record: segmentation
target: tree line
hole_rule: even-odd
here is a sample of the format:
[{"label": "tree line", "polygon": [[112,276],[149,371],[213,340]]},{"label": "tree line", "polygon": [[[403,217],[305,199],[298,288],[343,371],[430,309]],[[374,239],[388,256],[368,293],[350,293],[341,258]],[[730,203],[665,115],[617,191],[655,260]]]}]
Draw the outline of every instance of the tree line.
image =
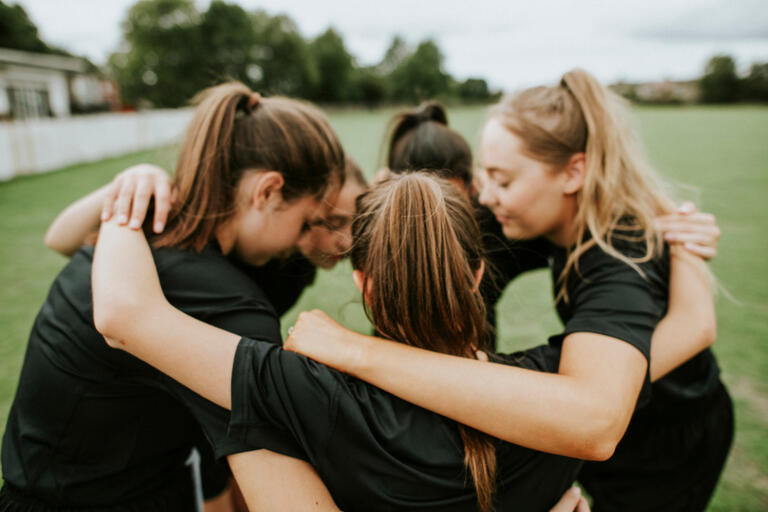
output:
[{"label": "tree line", "polygon": [[300,97],[323,103],[355,103],[373,106],[389,102],[415,102],[426,98],[486,102],[494,98],[484,78],[457,81],[444,71],[442,53],[434,41],[426,40],[411,48],[400,36],[394,38],[381,62],[372,66],[361,66],[346,47],[341,35],[332,28],[311,39],[303,37],[293,20],[285,15],[271,15],[262,10],[247,11],[238,5],[221,0],[213,0],[205,11],[199,11],[193,0],[141,0],[130,8],[122,24],[123,40],[122,47],[109,58],[109,67],[120,86],[124,102],[131,104],[174,107],[186,104],[197,91],[226,79],[240,80],[253,89],[269,95],[279,94]]}]

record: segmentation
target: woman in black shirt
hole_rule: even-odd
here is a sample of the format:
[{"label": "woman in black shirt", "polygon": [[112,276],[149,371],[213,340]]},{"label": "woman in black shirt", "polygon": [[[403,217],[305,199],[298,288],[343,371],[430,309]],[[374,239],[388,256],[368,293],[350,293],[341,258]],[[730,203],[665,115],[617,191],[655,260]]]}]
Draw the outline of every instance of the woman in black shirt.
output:
[{"label": "woman in black shirt", "polygon": [[[163,298],[143,236],[107,222],[102,228],[94,268],[95,323],[114,347],[124,349],[223,407],[232,408],[231,436],[248,444],[311,461],[340,507],[347,510],[475,510],[478,502],[483,510],[495,503],[499,510],[548,510],[575,476],[581,462],[500,442],[419,408],[371,386],[259,340],[243,338],[192,319],[176,310]],[[471,361],[484,343],[485,318],[477,284],[482,274],[482,248],[480,233],[466,200],[449,185],[419,173],[395,179],[374,188],[358,201],[359,215],[353,226],[355,241],[351,255],[356,283],[362,291],[366,308],[376,328],[396,341],[415,339],[438,356]],[[490,373],[516,365],[524,373],[555,372],[558,354],[549,345],[518,354],[499,356],[495,363],[474,361]],[[707,308],[707,301],[691,300],[689,286],[676,286],[668,321],[678,324],[688,316],[690,301]],[[247,477],[234,466],[235,475],[248,496]],[[689,285],[691,274],[683,267],[677,278]],[[138,322],[150,314],[153,322]],[[338,341],[328,339],[330,348]],[[183,350],[183,359],[174,355]]]},{"label": "woman in black shirt", "polygon": [[[32,329],[16,395],[9,415],[2,446],[4,486],[0,494],[0,508],[6,510],[86,508],[90,510],[196,510],[186,459],[193,444],[198,442],[199,423],[219,456],[249,449],[226,438],[227,412],[181,387],[137,359],[103,347],[103,340],[93,325],[90,276],[93,248],[79,249],[55,281]],[[262,99],[239,83],[212,88],[202,97],[181,151],[175,178],[179,197],[164,233],[153,238],[153,252],[165,295],[181,310],[213,324],[276,344],[280,342],[279,320],[265,294],[229,260],[232,255],[249,264],[263,263],[276,253],[294,246],[306,227],[322,219],[327,194],[334,194],[343,181],[344,155],[337,138],[321,113],[309,104],[283,98]]]},{"label": "woman in black shirt", "polygon": [[[449,363],[427,352],[416,355],[399,347],[369,344],[326,320],[305,316],[310,325],[301,337],[289,337],[286,346],[336,368],[351,373],[419,405],[509,441],[532,448],[599,461],[610,459],[606,464],[588,464],[580,478],[593,496],[598,510],[702,510],[711,496],[728,452],[733,434],[732,407],[709,346],[714,339],[714,318],[693,312],[682,330],[660,319],[667,306],[667,254],[653,218],[672,212],[671,205],[636,150],[622,112],[614,106],[619,100],[583,71],[568,72],[558,86],[529,89],[494,106],[484,128],[481,143],[481,202],[492,209],[507,239],[546,238],[543,257],[550,258],[558,310],[566,331],[550,341],[560,355],[558,378],[509,371],[490,373],[466,361]],[[657,339],[706,341],[682,359],[670,360],[658,353]],[[559,417],[553,417],[553,404],[543,398],[553,396],[559,399]],[[489,388],[508,392],[505,402],[486,392]],[[358,354],[366,346],[365,358],[348,359],[346,353]]]}]

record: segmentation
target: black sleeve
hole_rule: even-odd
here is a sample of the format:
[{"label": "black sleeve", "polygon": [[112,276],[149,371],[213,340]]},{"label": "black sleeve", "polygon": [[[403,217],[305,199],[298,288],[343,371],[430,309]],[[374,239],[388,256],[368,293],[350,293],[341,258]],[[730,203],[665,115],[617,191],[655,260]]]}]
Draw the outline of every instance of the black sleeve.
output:
[{"label": "black sleeve", "polygon": [[[654,276],[644,276],[626,263],[601,251],[592,251],[595,255],[592,260],[582,266],[582,272],[579,276],[574,270],[569,288],[569,307],[572,313],[565,323],[564,335],[579,332],[589,332],[612,337],[627,342],[641,352],[646,359],[650,361],[651,338],[658,322],[664,314],[666,303],[655,295],[650,279]],[[643,271],[652,272],[651,267],[645,267]]]},{"label": "black sleeve", "polygon": [[233,368],[232,387],[232,413],[229,433],[232,438],[248,444],[254,448],[263,448],[311,462],[322,456],[331,435],[336,415],[340,375],[328,368],[304,357],[260,341],[243,338],[238,345]]},{"label": "black sleeve", "polygon": [[[275,345],[281,345],[279,320],[260,288],[248,279],[244,274],[221,255],[205,253],[195,256],[181,255],[179,261],[167,258],[157,266],[165,295],[171,304],[193,317],[237,335],[253,337]],[[207,439],[212,444],[216,458],[253,449],[228,437],[229,412],[207,400],[172,379],[162,375],[156,378],[162,387],[183,403],[200,425]]]}]

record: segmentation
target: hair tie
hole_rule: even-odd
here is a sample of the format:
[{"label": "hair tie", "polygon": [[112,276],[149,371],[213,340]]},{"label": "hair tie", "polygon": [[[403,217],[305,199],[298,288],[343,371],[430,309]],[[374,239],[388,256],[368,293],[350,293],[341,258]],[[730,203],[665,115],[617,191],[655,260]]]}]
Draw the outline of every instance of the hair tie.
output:
[{"label": "hair tie", "polygon": [[252,92],[249,97],[248,99],[247,106],[249,111],[251,111],[259,104],[261,100],[261,96],[260,93],[256,92]]}]

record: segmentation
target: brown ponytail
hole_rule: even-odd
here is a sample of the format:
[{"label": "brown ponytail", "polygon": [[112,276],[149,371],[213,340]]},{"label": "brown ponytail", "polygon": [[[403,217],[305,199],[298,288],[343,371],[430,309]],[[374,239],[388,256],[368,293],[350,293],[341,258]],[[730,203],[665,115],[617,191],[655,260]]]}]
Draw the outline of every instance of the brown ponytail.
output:
[{"label": "brown ponytail", "polygon": [[[490,109],[490,117],[496,118],[522,141],[524,149],[531,157],[550,165],[554,173],[563,168],[575,153],[584,153],[586,164],[585,181],[577,196],[576,229],[576,244],[570,248],[567,261],[559,280],[561,287],[557,298],[567,300],[566,287],[568,272],[578,268],[579,256],[596,244],[605,252],[625,262],[643,274],[637,264],[658,256],[663,249],[662,235],[654,227],[654,217],[672,212],[674,208],[666,187],[648,163],[639,147],[629,122],[630,117],[620,97],[605,88],[587,72],[577,69],[565,74],[557,86],[532,88],[505,99]],[[630,257],[613,248],[616,239],[627,239],[645,242],[645,253],[638,257]]]},{"label": "brown ponytail", "polygon": [[214,238],[217,227],[233,215],[236,188],[245,171],[272,170],[282,173],[285,181],[282,191],[283,199],[288,201],[310,194],[320,198],[330,186],[341,186],[344,178],[344,155],[340,142],[322,113],[316,108],[305,102],[281,97],[261,98],[240,83],[233,82],[206,89],[195,100],[198,105],[180,152],[175,177],[178,198],[170,214],[166,230],[153,240],[156,246],[175,246],[200,250]]},{"label": "brown ponytail", "polygon": [[[449,183],[420,172],[396,176],[378,185],[358,198],[358,213],[352,227],[355,242],[350,252],[352,267],[363,272],[365,279],[363,288],[372,290],[364,298],[366,313],[378,331],[392,340],[443,353],[473,358],[477,349],[484,345],[486,324],[485,308],[476,283],[476,274],[483,261],[481,234],[468,201]],[[472,477],[481,511],[491,510],[496,477],[496,460],[494,442],[487,436],[468,427],[458,425],[465,448],[465,465]]]},{"label": "brown ponytail", "polygon": [[449,127],[447,115],[442,105],[432,101],[427,101],[414,109],[399,113],[390,122],[390,131],[387,154],[387,166],[394,173],[421,171],[431,172],[442,178],[460,180],[468,189],[472,181],[472,155],[470,147],[461,135]]}]

